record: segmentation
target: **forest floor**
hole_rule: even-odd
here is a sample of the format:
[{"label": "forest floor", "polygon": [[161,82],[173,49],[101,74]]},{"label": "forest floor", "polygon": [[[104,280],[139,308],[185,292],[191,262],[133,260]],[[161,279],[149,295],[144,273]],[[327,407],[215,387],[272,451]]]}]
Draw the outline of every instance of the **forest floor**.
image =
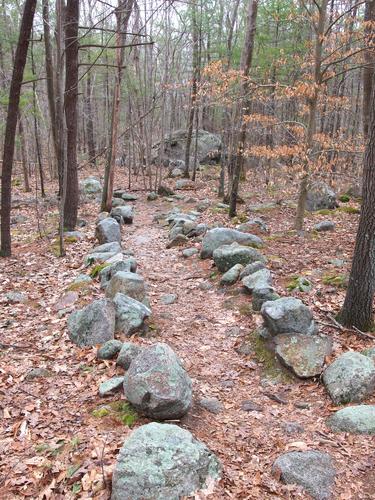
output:
[{"label": "forest floor", "polygon": [[[298,487],[282,485],[271,473],[272,462],[285,451],[313,449],[328,452],[334,459],[338,473],[333,499],[374,499],[375,483],[374,437],[331,433],[324,422],[335,409],[319,380],[300,381],[289,376],[280,368],[271,366],[269,357],[251,335],[260,322],[260,316],[252,313],[249,296],[243,294],[239,284],[224,290],[220,288],[212,261],[198,258],[184,259],[179,248],[166,250],[168,230],[153,219],[177,206],[184,211],[194,209],[197,203],[169,202],[161,198],[153,202],[146,202],[146,192],[138,191],[134,224],[123,229],[123,246],[133,250],[148,287],[153,313],[146,337],[134,337],[133,341],[145,345],[159,341],[168,343],[182,359],[193,382],[194,405],[180,424],[208,445],[220,458],[224,467],[223,479],[209,498],[226,499],[308,498]],[[98,394],[98,385],[118,372],[113,362],[97,361],[95,348],[81,349],[70,343],[66,328],[66,316],[58,318],[56,304],[79,273],[88,272],[83,266],[83,258],[95,244],[94,226],[99,204],[93,201],[82,204],[79,215],[89,223],[81,230],[85,238],[69,245],[66,259],[56,257],[56,225],[58,214],[52,193],[36,206],[34,196],[16,188],[13,215],[24,215],[26,219],[13,226],[13,257],[2,261],[0,272],[0,419],[0,498],[5,500],[23,498],[69,499],[74,498],[109,499],[111,474],[118,451],[131,429],[121,423],[114,413],[100,418],[95,410],[121,399],[121,394],[104,401]],[[291,230],[294,210],[283,205],[260,214],[269,227],[269,234],[258,233],[265,241],[264,254],[268,257],[278,294],[298,296],[313,309],[320,331],[334,338],[334,357],[346,350],[373,347],[375,341],[335,327],[330,316],[336,314],[342,302],[346,290],[322,283],[326,275],[348,273],[359,215],[336,211],[328,216],[307,214],[305,238],[299,237]],[[181,193],[198,201],[208,197],[216,204],[216,180],[199,178],[197,190]],[[310,293],[287,292],[287,284],[294,275],[304,275],[312,281],[314,289]],[[268,192],[260,193],[254,180],[243,187],[243,195],[248,203],[266,202],[272,198]],[[104,295],[95,281],[89,288],[80,290],[76,308]],[[216,397],[223,403],[223,411],[215,416],[197,404],[201,397]],[[200,216],[199,222],[229,224],[226,213],[209,209]],[[335,232],[317,234],[311,231],[312,225],[327,218],[336,221]],[[4,296],[9,290],[28,294],[27,303],[10,305]],[[32,368],[46,368],[50,376],[31,379],[29,373]],[[172,305],[162,304],[161,297],[170,293],[177,294],[178,300]],[[245,342],[252,343],[250,355],[240,354],[235,350]],[[246,400],[258,405],[259,411],[244,411],[241,406]],[[126,189],[126,180],[120,176],[115,184],[116,188]],[[346,261],[341,269],[330,263],[333,258]],[[140,416],[135,426],[148,422]],[[246,205],[240,205],[240,212],[246,212]],[[38,231],[37,218],[43,238]],[[374,404],[375,397],[367,402]]]}]

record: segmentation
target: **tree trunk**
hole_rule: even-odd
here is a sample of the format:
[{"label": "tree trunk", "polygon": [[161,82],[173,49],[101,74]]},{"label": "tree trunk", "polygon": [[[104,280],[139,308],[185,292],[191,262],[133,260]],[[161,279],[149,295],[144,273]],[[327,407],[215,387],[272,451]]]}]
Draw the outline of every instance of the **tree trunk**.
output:
[{"label": "tree trunk", "polygon": [[23,170],[24,184],[25,192],[30,192],[31,190],[29,182],[29,178],[28,167],[29,163],[28,156],[27,144],[21,116],[19,116],[18,128],[19,132],[20,144],[21,148],[22,164]]},{"label": "tree trunk", "polygon": [[96,154],[95,148],[94,133],[93,114],[91,102],[92,85],[91,82],[91,72],[89,71],[87,75],[86,84],[86,97],[85,101],[86,123],[87,147],[88,147],[89,161],[91,165],[95,166],[96,164],[95,158]]},{"label": "tree trunk", "polygon": [[[373,88],[370,107],[371,118],[368,130],[368,142],[365,154],[363,176],[363,199],[351,271],[345,301],[338,320],[345,326],[358,328],[365,331],[371,329],[373,322],[373,301],[375,289],[375,94]],[[372,85],[374,86],[374,79]]]},{"label": "tree trunk", "polygon": [[363,127],[365,139],[367,138],[370,118],[370,108],[369,104],[371,99],[374,68],[375,59],[373,49],[373,45],[375,41],[375,31],[374,27],[375,17],[375,0],[366,0],[365,13],[364,21],[368,23],[365,27],[366,43],[367,47],[372,47],[372,50],[369,49],[364,52],[365,67],[363,69]]},{"label": "tree trunk", "polygon": [[250,0],[248,6],[247,24],[245,44],[243,50],[241,58],[241,66],[243,78],[242,87],[242,94],[240,104],[242,109],[240,130],[237,142],[236,155],[236,161],[234,166],[232,183],[230,195],[230,201],[229,216],[232,217],[236,216],[237,201],[240,177],[242,171],[244,167],[244,151],[246,140],[247,125],[245,116],[249,114],[251,105],[249,97],[250,85],[248,77],[249,75],[253,56],[258,4],[258,0]]},{"label": "tree trunk", "polygon": [[1,182],[1,248],[0,252],[2,256],[11,256],[11,250],[10,216],[11,210],[11,183],[15,143],[19,106],[20,94],[24,71],[32,28],[36,5],[36,0],[25,0],[24,9],[21,22],[20,32],[14,62],[12,77],[10,87],[6,126],[4,140],[3,160]]},{"label": "tree trunk", "polygon": [[77,118],[78,84],[78,34],[79,4],[79,0],[68,0],[66,5],[65,14],[65,62],[66,66],[65,89],[65,97],[64,101],[67,136],[66,141],[67,157],[67,163],[66,198],[64,208],[64,227],[68,230],[74,230],[77,221],[78,203],[79,194],[78,185],[77,158]]}]

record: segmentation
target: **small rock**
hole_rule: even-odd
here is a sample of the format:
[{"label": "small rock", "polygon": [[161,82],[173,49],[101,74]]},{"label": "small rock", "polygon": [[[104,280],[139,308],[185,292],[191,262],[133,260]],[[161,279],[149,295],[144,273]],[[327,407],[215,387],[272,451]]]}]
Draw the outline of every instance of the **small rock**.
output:
[{"label": "small rock", "polygon": [[344,404],[352,402],[360,402],[373,393],[375,389],[375,365],[372,359],[356,352],[346,352],[340,356],[325,369],[323,376],[323,381],[328,392],[332,400],[335,404]]},{"label": "small rock", "polygon": [[338,207],[338,205],[335,192],[326,184],[320,181],[315,181],[309,186],[307,194],[306,205],[306,209],[310,211],[315,211],[323,209],[333,209]]},{"label": "small rock", "polygon": [[236,283],[238,280],[242,270],[243,270],[243,265],[241,264],[236,264],[223,275],[220,281],[220,285],[223,286],[230,286]]},{"label": "small rock", "polygon": [[253,353],[253,350],[250,343],[251,342],[245,341],[239,345],[235,347],[235,351],[239,354],[242,355],[247,356]]},{"label": "small rock", "polygon": [[261,261],[256,261],[256,262],[246,265],[241,273],[240,278],[241,280],[246,277],[262,269],[265,269],[265,263]]},{"label": "small rock", "polygon": [[105,291],[106,297],[113,299],[117,293],[121,293],[130,297],[142,303],[146,303],[147,299],[146,294],[146,288],[144,280],[141,276],[135,273],[127,272],[120,271],[115,273],[112,277],[108,284]]},{"label": "small rock", "polygon": [[114,377],[100,384],[99,389],[99,395],[102,397],[113,395],[115,393],[121,391],[122,387],[123,387],[124,377]]},{"label": "small rock", "polygon": [[332,351],[332,341],[327,337],[322,337],[315,335],[311,336],[299,334],[283,334],[276,336],[274,340],[276,345],[275,352],[279,360],[297,376],[300,378],[309,378],[320,375],[322,373],[326,357],[331,355]]},{"label": "small rock", "polygon": [[116,364],[125,370],[128,370],[132,362],[142,351],[142,347],[136,344],[128,342],[126,342],[122,345]]},{"label": "small rock", "polygon": [[237,227],[238,230],[247,233],[251,233],[254,229],[254,227],[256,227],[265,233],[268,232],[268,228],[265,222],[260,218],[253,218],[246,222],[241,224]]},{"label": "small rock", "polygon": [[261,311],[262,306],[265,302],[278,300],[280,297],[275,291],[273,287],[269,286],[270,287],[264,287],[260,286],[262,287],[257,287],[253,289],[252,294],[252,305],[253,311],[257,312]]},{"label": "small rock", "polygon": [[167,294],[163,296],[162,296],[160,300],[164,305],[169,305],[175,303],[177,299],[178,298],[176,294]]},{"label": "small rock", "polygon": [[261,412],[263,411],[263,408],[259,405],[249,400],[245,400],[247,401],[243,401],[241,405],[241,408],[243,411],[250,412],[254,411]]},{"label": "small rock", "polygon": [[286,434],[290,435],[299,434],[303,433],[305,430],[303,426],[295,422],[284,422],[286,423],[282,423],[282,426],[286,433]]},{"label": "small rock", "polygon": [[120,225],[112,218],[106,218],[97,224],[96,229],[96,236],[100,244],[112,242],[116,242],[121,243],[121,234]]},{"label": "small rock", "polygon": [[153,422],[138,428],[129,435],[120,451],[113,473],[111,500],[175,500],[194,496],[201,490],[212,488],[213,483],[221,477],[221,466],[219,461],[216,457],[205,445],[194,438],[190,432],[175,425],[157,423]]},{"label": "small rock", "polygon": [[110,253],[112,254],[121,253],[122,249],[120,242],[115,241],[113,242],[105,243],[98,246],[94,247],[90,253],[93,254],[100,253]]},{"label": "small rock", "polygon": [[76,241],[83,240],[85,237],[84,233],[83,233],[79,231],[68,231],[64,232],[64,238],[67,238],[71,240],[71,242]]},{"label": "small rock", "polygon": [[310,409],[310,404],[306,402],[295,402],[294,405],[296,408],[301,409]]},{"label": "small rock", "polygon": [[302,486],[315,500],[325,500],[331,498],[335,480],[336,471],[332,463],[332,459],[328,454],[315,451],[308,451],[304,452],[292,452],[286,453],[277,458],[273,465],[273,473],[281,478],[282,481],[287,484],[296,484]]},{"label": "small rock", "polygon": [[116,311],[116,318],[115,331],[125,333],[125,335],[130,336],[142,329],[145,320],[151,316],[151,310],[143,303],[128,296],[122,293],[117,293],[113,299],[113,301]]},{"label": "small rock", "polygon": [[158,198],[158,194],[154,192],[151,192],[147,194],[147,201],[156,201]]},{"label": "small rock", "polygon": [[115,219],[120,225],[123,224],[129,225],[133,223],[134,215],[133,207],[128,205],[124,205],[126,206],[120,206],[112,209],[111,213],[111,217]]},{"label": "small rock", "polygon": [[195,182],[189,179],[181,179],[177,181],[175,186],[176,190],[183,190],[194,189],[195,187]]},{"label": "small rock", "polygon": [[375,405],[361,405],[357,406],[347,407],[334,413],[327,421],[327,425],[333,432],[347,432],[357,434],[366,434],[371,435],[375,434]]},{"label": "small rock", "polygon": [[223,407],[222,403],[216,398],[203,398],[199,400],[199,405],[211,413],[216,414],[218,414],[222,412],[224,408]]},{"label": "small rock", "polygon": [[102,360],[110,360],[116,357],[116,356],[120,351],[122,347],[123,343],[118,340],[114,339],[104,343],[98,350],[97,353],[97,359]]},{"label": "small rock", "polygon": [[326,220],[328,221],[323,221],[319,223],[314,226],[314,230],[318,232],[334,231],[335,227],[335,223],[332,221],[330,221]]},{"label": "small rock", "polygon": [[186,258],[189,258],[199,253],[198,249],[196,248],[187,248],[182,251],[182,255]]},{"label": "small rock", "polygon": [[137,269],[137,261],[132,257],[127,258],[127,259],[119,261],[107,266],[99,272],[99,277],[102,289],[105,289],[108,285],[113,276],[118,272],[127,272],[136,273]]},{"label": "small rock", "polygon": [[73,282],[74,285],[87,284],[91,284],[93,280],[92,279],[91,277],[85,274],[81,274],[77,276]]},{"label": "small rock", "polygon": [[255,261],[264,260],[263,256],[259,252],[259,251],[251,247],[240,245],[236,243],[230,245],[223,245],[213,251],[213,259],[217,267],[220,272],[224,273],[230,269],[237,264],[246,265]]},{"label": "small rock", "polygon": [[277,300],[269,302],[265,302],[262,306],[261,311],[264,320],[264,324],[270,335],[274,336],[283,333],[299,333],[307,335],[312,335],[317,332],[317,328],[315,324],[311,310],[298,299],[290,297],[284,297]]},{"label": "small rock", "polygon": [[165,197],[173,196],[175,194],[173,190],[166,186],[162,185],[160,185],[157,192],[158,195]]},{"label": "small rock", "polygon": [[272,276],[269,270],[265,268],[255,272],[246,277],[242,279],[242,284],[247,292],[252,293],[256,289],[263,289],[271,287],[272,283]]},{"label": "small rock", "polygon": [[158,343],[145,349],[135,358],[125,376],[124,385],[125,396],[136,409],[148,417],[163,420],[177,419],[186,414],[190,407],[192,399],[192,385],[191,380],[174,351],[166,344]]},{"label": "small rock", "polygon": [[136,201],[138,200],[138,196],[135,195],[130,193],[123,193],[122,195],[122,199],[126,201]]},{"label": "small rock", "polygon": [[99,179],[98,179],[94,177],[88,177],[88,178],[81,180],[79,184],[81,190],[84,194],[89,195],[100,193],[102,189],[101,183],[100,183]]},{"label": "small rock", "polygon": [[8,302],[12,304],[22,303],[23,304],[27,302],[28,301],[28,297],[27,294],[20,292],[7,292],[5,296]]},{"label": "small rock", "polygon": [[44,368],[33,368],[27,373],[26,378],[28,380],[32,380],[38,378],[50,377],[51,376],[51,372],[48,370]]},{"label": "small rock", "polygon": [[[214,250],[224,245],[230,245],[235,242],[245,246],[263,247],[263,242],[259,237],[236,230],[227,228],[215,228],[208,231],[205,235],[202,242],[201,258],[203,259],[210,258],[213,254]],[[247,264],[243,262],[234,262],[232,265],[239,263]],[[256,260],[264,260],[262,257]]]}]

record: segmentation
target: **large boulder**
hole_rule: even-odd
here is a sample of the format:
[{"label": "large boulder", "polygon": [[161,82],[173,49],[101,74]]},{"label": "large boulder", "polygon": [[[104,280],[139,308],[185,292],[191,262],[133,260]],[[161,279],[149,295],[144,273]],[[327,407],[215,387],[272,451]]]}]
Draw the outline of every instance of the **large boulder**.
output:
[{"label": "large boulder", "polygon": [[306,209],[310,211],[314,211],[324,209],[333,209],[338,207],[337,199],[336,198],[336,193],[326,184],[324,182],[316,181],[311,184],[308,189],[306,201]]},{"label": "large boulder", "polygon": [[115,242],[121,243],[121,230],[120,226],[117,221],[112,218],[106,218],[98,223],[96,227],[96,236],[100,244]]},{"label": "large boulder", "polygon": [[263,246],[263,242],[259,237],[233,229],[227,228],[215,228],[207,231],[202,241],[201,258],[203,259],[212,257],[214,250],[224,245],[230,245],[233,243],[237,243],[241,245],[259,248]]},{"label": "large boulder", "polygon": [[122,332],[129,336],[141,329],[144,323],[145,319],[151,315],[151,310],[142,303],[122,293],[117,293],[114,297],[113,301],[116,311],[116,315],[115,332]]},{"label": "large boulder", "polygon": [[264,325],[269,334],[273,336],[284,333],[299,333],[307,335],[312,335],[316,333],[317,329],[311,310],[298,299],[289,297],[285,297],[274,301],[266,302],[262,305],[261,312],[264,321]]},{"label": "large boulder", "polygon": [[[220,161],[221,138],[217,135],[201,129],[198,130],[197,145],[197,158],[200,163],[208,163]],[[184,130],[177,130],[166,135],[163,142],[164,148],[163,157],[169,159],[169,162],[173,162],[176,160],[185,160],[186,145],[188,133],[186,129]],[[162,146],[161,142],[153,145],[152,150],[152,155],[153,161],[156,161],[159,156],[161,146]],[[193,137],[194,145],[196,138],[196,132],[194,132]]]},{"label": "large boulder", "polygon": [[171,348],[167,344],[158,343],[143,350],[131,364],[124,381],[125,396],[136,409],[148,417],[162,420],[169,419],[178,419],[185,415],[191,406],[192,398],[192,383],[180,360]]},{"label": "large boulder", "polygon": [[306,451],[304,452],[292,452],[286,453],[277,458],[273,465],[273,473],[281,479],[285,484],[296,484],[302,486],[315,500],[325,500],[331,498],[335,480],[336,471],[333,465],[331,457],[326,453],[315,451]]},{"label": "large boulder", "polygon": [[110,216],[115,219],[120,225],[123,224],[132,224],[133,222],[134,214],[133,207],[129,205],[126,205],[122,206],[118,206],[112,209]]},{"label": "large boulder", "polygon": [[114,298],[117,293],[121,293],[126,295],[138,301],[143,303],[147,302],[146,292],[146,288],[144,280],[141,276],[135,273],[129,272],[123,272],[121,271],[114,274],[107,286],[105,293],[108,298]]},{"label": "large boulder", "polygon": [[175,425],[157,423],[153,422],[138,428],[127,438],[119,453],[113,475],[111,500],[176,500],[187,497],[192,497],[196,493],[211,486],[213,482],[219,479],[221,474],[221,465],[216,456],[202,443],[194,438],[190,432]]},{"label": "large boulder", "polygon": [[333,414],[327,421],[327,425],[333,432],[348,432],[358,434],[367,434],[371,435],[375,434],[375,405],[359,405],[344,408]]},{"label": "large boulder", "polygon": [[317,376],[322,373],[326,357],[332,354],[332,343],[330,339],[326,337],[321,337],[316,335],[310,336],[298,334],[291,335],[283,334],[275,337],[275,352],[280,361],[296,375],[300,378],[309,378]]},{"label": "large boulder", "polygon": [[360,402],[373,393],[375,389],[375,365],[373,359],[356,352],[346,352],[336,359],[333,363],[328,366],[323,375],[323,381],[328,392],[332,400],[335,404],[344,404],[352,402]]},{"label": "large boulder", "polygon": [[74,312],[69,316],[67,325],[70,339],[79,346],[91,346],[104,343],[114,338],[115,324],[115,308],[111,300],[105,299],[100,299],[93,302],[82,309]]},{"label": "large boulder", "polygon": [[264,258],[259,252],[259,251],[251,247],[241,245],[234,243],[230,245],[223,245],[213,251],[213,259],[219,271],[224,273],[230,269],[237,264],[246,265],[255,261],[264,260]]},{"label": "large boulder", "polygon": [[135,273],[137,269],[137,263],[134,257],[129,257],[125,259],[107,266],[99,272],[99,277],[102,289],[105,289],[114,275],[118,272],[130,272]]},{"label": "large boulder", "polygon": [[89,177],[80,181],[79,185],[82,193],[87,195],[91,195],[100,193],[102,189],[102,184],[101,186],[100,180],[94,177]]},{"label": "large boulder", "polygon": [[242,279],[242,284],[247,292],[252,293],[256,289],[264,289],[272,286],[272,277],[271,273],[268,269],[264,268],[257,271],[247,276]]}]

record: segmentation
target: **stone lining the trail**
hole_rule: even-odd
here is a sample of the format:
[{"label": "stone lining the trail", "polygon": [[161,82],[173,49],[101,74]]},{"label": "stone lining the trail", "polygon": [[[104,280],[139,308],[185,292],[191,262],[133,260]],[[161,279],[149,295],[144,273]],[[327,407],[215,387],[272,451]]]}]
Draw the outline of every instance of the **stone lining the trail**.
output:
[{"label": "stone lining the trail", "polygon": [[323,376],[323,381],[328,392],[332,400],[335,404],[344,404],[352,402],[361,402],[373,393],[375,389],[375,365],[373,359],[356,352],[346,352],[339,357],[325,369]]},{"label": "stone lining the trail", "polygon": [[355,434],[364,434],[375,435],[375,405],[359,405],[355,406],[347,407],[336,412],[327,421],[327,425],[333,432],[347,432]]},{"label": "stone lining the trail", "polygon": [[125,370],[128,370],[131,364],[138,355],[142,352],[143,348],[136,344],[128,342],[124,342],[122,346],[117,359],[116,364]]},{"label": "stone lining the trail", "polygon": [[96,236],[100,244],[106,243],[115,242],[121,243],[121,234],[120,225],[117,221],[112,218],[106,218],[99,222],[96,227]]},{"label": "stone lining the trail", "polygon": [[98,349],[97,354],[97,359],[102,360],[110,360],[117,356],[120,351],[122,347],[122,342],[116,339],[112,339],[114,340],[110,340],[105,343]]},{"label": "stone lining the trail", "polygon": [[264,268],[257,271],[247,276],[242,279],[242,284],[247,292],[252,293],[257,289],[264,289],[272,286],[272,277],[271,273],[268,269]]},{"label": "stone lining the trail", "polygon": [[228,245],[222,245],[213,251],[213,259],[218,270],[223,273],[227,271],[237,264],[247,265],[259,261],[264,261],[265,259],[257,249],[247,246],[241,245],[235,242],[235,243]]},{"label": "stone lining the trail", "polygon": [[128,205],[123,205],[125,206],[120,206],[112,209],[111,212],[111,217],[115,219],[120,225],[124,224],[129,225],[133,223],[134,215],[133,207]]},{"label": "stone lining the trail", "polygon": [[107,286],[105,291],[106,297],[113,299],[117,293],[122,293],[132,298],[148,305],[148,301],[146,293],[146,286],[143,277],[135,273],[119,271],[112,277]]},{"label": "stone lining the trail", "polygon": [[298,333],[308,335],[313,335],[317,333],[317,327],[313,319],[312,311],[299,299],[291,297],[285,297],[274,301],[264,303],[261,309],[261,313],[264,321],[264,325],[269,335],[274,336],[284,333]]},{"label": "stone lining the trail", "polygon": [[137,260],[133,257],[129,257],[124,260],[120,260],[120,261],[110,265],[106,267],[99,272],[99,277],[102,289],[105,289],[108,285],[111,279],[116,273],[121,271],[124,272],[129,272],[136,273],[137,269]]},{"label": "stone lining the trail", "polygon": [[215,228],[208,231],[207,232],[202,241],[201,258],[204,259],[212,257],[214,250],[224,245],[230,245],[233,243],[237,243],[244,246],[251,246],[259,248],[263,247],[263,242],[259,237],[233,229],[225,228]]},{"label": "stone lining the trail", "polygon": [[115,331],[124,333],[126,336],[130,336],[141,329],[145,320],[151,316],[151,310],[141,302],[132,298],[129,296],[122,293],[118,293],[113,297],[113,302],[116,310],[115,317],[116,318],[115,325]]},{"label": "stone lining the trail", "polygon": [[331,457],[326,453],[315,451],[307,451],[305,452],[292,452],[286,453],[277,458],[273,465],[273,473],[281,478],[282,481],[287,484],[296,484],[302,486],[315,500],[325,500],[332,497],[332,492],[336,475],[336,471],[333,465]]},{"label": "stone lining the trail", "polygon": [[180,360],[174,352],[167,344],[158,343],[144,349],[132,362],[125,376],[124,385],[124,393],[129,402],[140,412],[150,418],[164,420],[179,419],[187,413],[192,403],[192,383]]},{"label": "stone lining the trail", "polygon": [[216,457],[205,445],[194,438],[190,432],[175,425],[167,424],[151,423],[135,429],[126,440],[119,454],[113,475],[111,500],[171,500],[191,496],[212,486],[221,477],[221,466],[219,461]]}]

